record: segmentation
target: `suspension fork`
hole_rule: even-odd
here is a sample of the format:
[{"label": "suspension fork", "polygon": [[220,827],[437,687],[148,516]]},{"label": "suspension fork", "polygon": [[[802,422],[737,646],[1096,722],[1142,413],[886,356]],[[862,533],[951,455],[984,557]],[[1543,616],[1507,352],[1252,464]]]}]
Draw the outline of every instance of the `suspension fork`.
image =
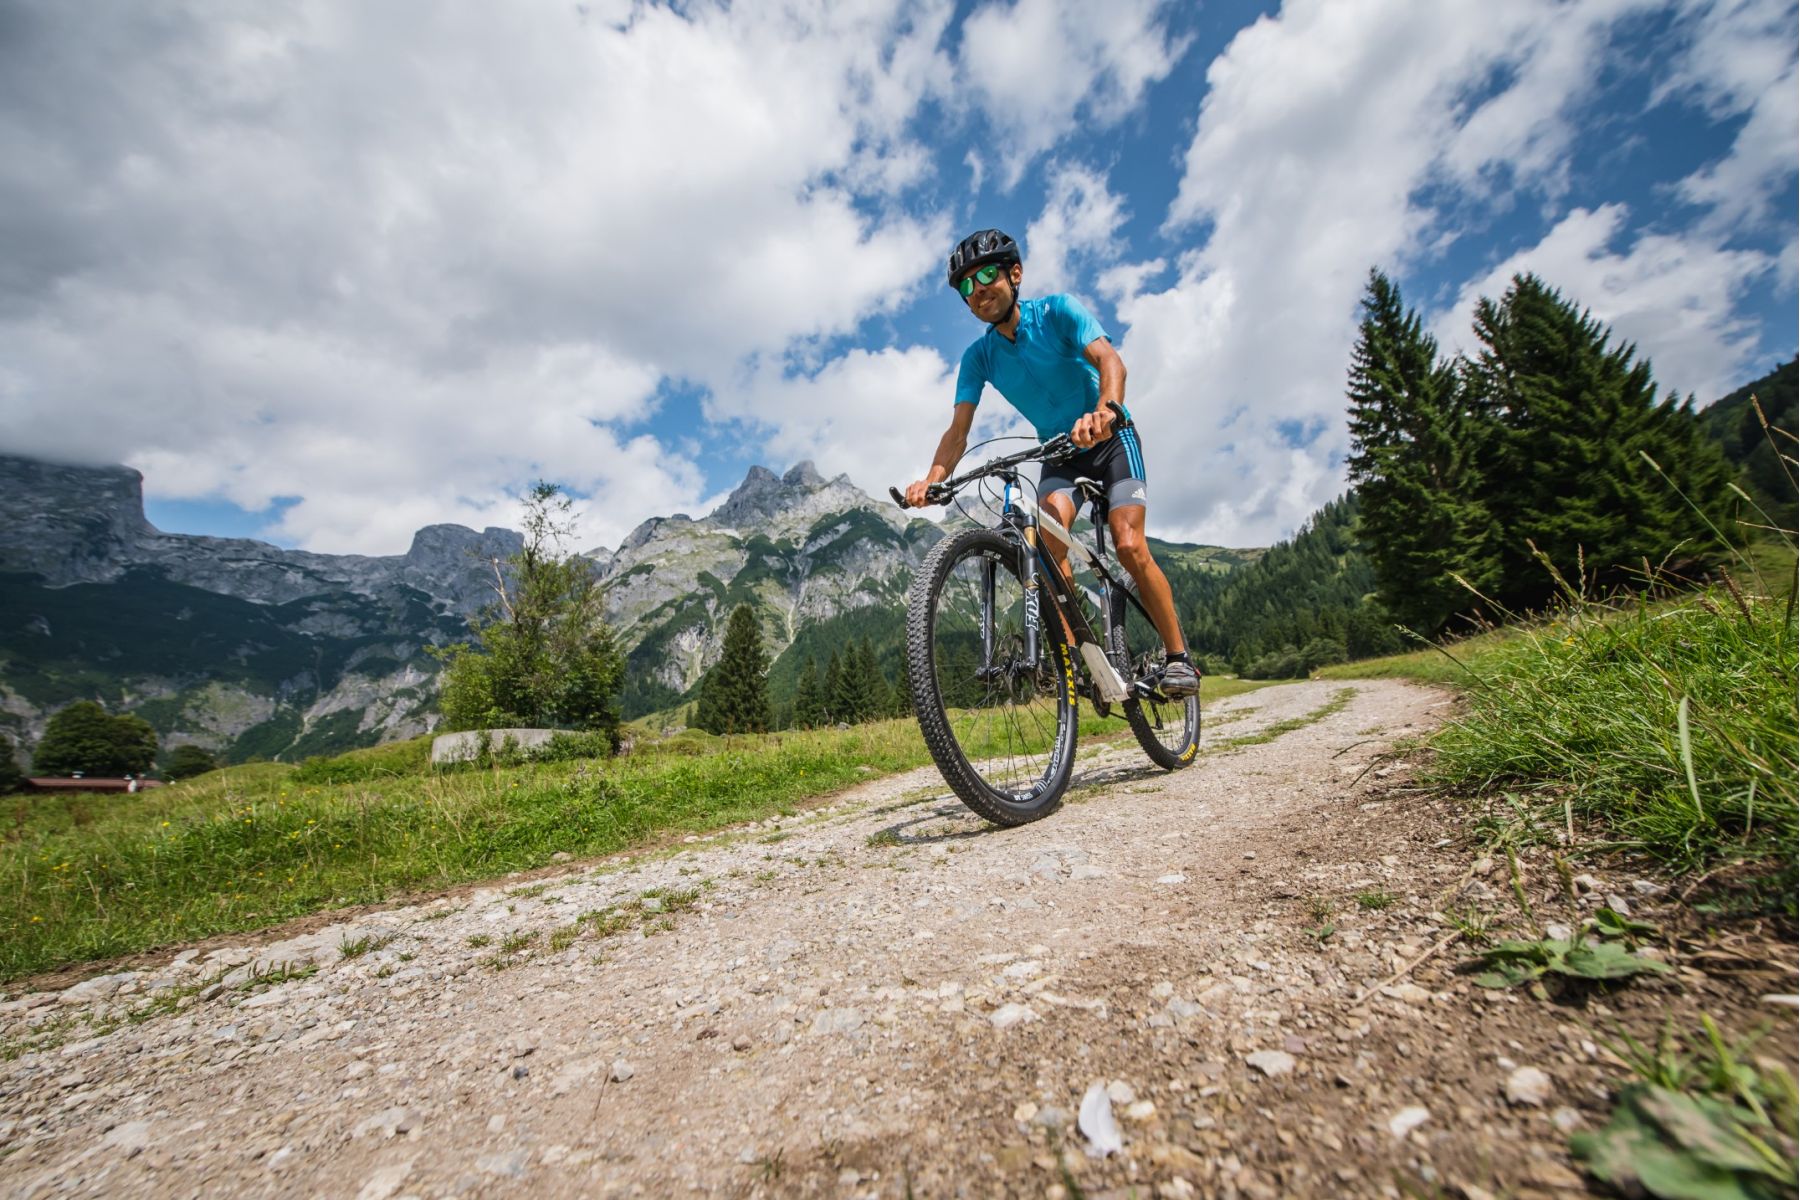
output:
[{"label": "suspension fork", "polygon": [[[1024,552],[1021,556],[1021,581],[1024,591],[1024,618],[1025,630],[1024,663],[1037,665],[1042,640],[1041,613],[1043,596],[1040,583],[1037,562],[1035,528],[1012,501],[1018,477],[1010,472],[1003,476],[1004,487],[1002,510],[1002,520],[1016,529]],[[985,565],[984,590],[984,648],[992,643],[992,607],[994,574],[997,564],[990,562]]]}]

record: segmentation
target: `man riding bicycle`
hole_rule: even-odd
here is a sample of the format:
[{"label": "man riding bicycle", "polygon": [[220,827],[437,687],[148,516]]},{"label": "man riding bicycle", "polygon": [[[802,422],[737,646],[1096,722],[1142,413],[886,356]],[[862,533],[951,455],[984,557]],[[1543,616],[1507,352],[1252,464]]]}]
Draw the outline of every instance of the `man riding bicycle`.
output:
[{"label": "man riding bicycle", "polygon": [[[951,422],[940,442],[927,476],[906,488],[907,505],[918,508],[927,503],[927,487],[948,477],[963,454],[984,385],[990,384],[1034,426],[1041,442],[1065,433],[1082,451],[1073,458],[1044,465],[1039,488],[1039,503],[1069,529],[1080,507],[1075,482],[1083,477],[1101,483],[1108,500],[1108,524],[1117,556],[1136,583],[1139,596],[1164,643],[1166,660],[1160,688],[1170,697],[1196,694],[1199,677],[1187,654],[1170,587],[1145,542],[1146,483],[1141,447],[1128,413],[1115,431],[1123,403],[1126,369],[1105,330],[1079,300],[1065,293],[1021,301],[1022,259],[1016,242],[1000,230],[986,229],[967,236],[949,255],[948,279],[973,313],[991,327],[962,354]],[[1066,550],[1050,538],[1053,555],[1066,574]]]}]

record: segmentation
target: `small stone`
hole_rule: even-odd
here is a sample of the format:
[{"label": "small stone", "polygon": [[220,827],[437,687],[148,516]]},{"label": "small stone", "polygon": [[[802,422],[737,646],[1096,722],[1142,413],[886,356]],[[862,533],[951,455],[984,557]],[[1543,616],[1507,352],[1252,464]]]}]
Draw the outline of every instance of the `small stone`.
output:
[{"label": "small stone", "polygon": [[1029,1101],[1025,1101],[1016,1106],[1012,1114],[1015,1121],[1021,1123],[1029,1123],[1037,1114],[1039,1110],[1037,1105]]},{"label": "small stone", "polygon": [[1178,885],[1187,882],[1187,878],[1185,874],[1177,873],[1172,873],[1158,877],[1155,882],[1161,885]]},{"label": "small stone", "polygon": [[1159,1200],[1194,1200],[1199,1195],[1193,1184],[1183,1177],[1176,1177],[1158,1185],[1156,1194]]},{"label": "small stone", "polygon": [[1252,851],[1248,851],[1243,854],[1243,858],[1246,860],[1254,860],[1257,856],[1256,852]]},{"label": "small stone", "polygon": [[362,1189],[358,1192],[356,1200],[389,1200],[405,1182],[412,1169],[413,1159],[382,1166],[371,1171]]},{"label": "small stone", "polygon": [[732,1044],[734,1051],[741,1052],[747,1051],[751,1048],[753,1043],[751,1038],[746,1034],[740,1033],[733,1037]]},{"label": "small stone", "polygon": [[504,1114],[496,1114],[489,1118],[487,1125],[487,1131],[491,1134],[499,1134],[503,1132],[506,1124],[506,1118]]},{"label": "small stone", "polygon": [[1042,1128],[1060,1130],[1068,1124],[1070,1118],[1066,1110],[1053,1106],[1044,1106],[1038,1110],[1032,1119],[1031,1123]]},{"label": "small stone", "polygon": [[1283,1050],[1291,1054],[1298,1055],[1306,1051],[1307,1045],[1304,1039],[1297,1035],[1289,1035],[1283,1039]]},{"label": "small stone", "polygon": [[1430,1113],[1427,1108],[1417,1105],[1404,1107],[1393,1115],[1387,1123],[1387,1127],[1392,1136],[1398,1139],[1403,1138],[1430,1119]]},{"label": "small stone", "polygon": [[1591,874],[1584,873],[1573,877],[1572,882],[1581,893],[1589,893],[1600,891],[1604,885],[1598,878]]},{"label": "small stone", "polygon": [[563,863],[572,861],[573,856],[569,852],[563,851],[559,851],[552,854],[551,861],[557,863]]},{"label": "small stone", "polygon": [[522,1063],[517,1063],[511,1069],[511,1077],[515,1080],[521,1080],[528,1077],[530,1073],[529,1067]]},{"label": "small stone", "polygon": [[1560,1106],[1553,1111],[1550,1119],[1560,1132],[1570,1133],[1584,1126],[1584,1119],[1578,1111],[1568,1106]]},{"label": "small stone", "polygon": [[134,1155],[149,1146],[151,1125],[145,1121],[132,1121],[115,1126],[106,1133],[101,1141],[101,1146],[122,1149],[129,1155]]},{"label": "small stone", "polygon": [[811,1030],[816,1034],[849,1034],[860,1028],[864,1023],[865,1019],[863,1014],[855,1008],[826,1008],[815,1014]]},{"label": "small stone", "polygon": [[1026,1005],[1015,1003],[1007,1003],[997,1010],[990,1016],[990,1021],[995,1029],[1004,1030],[1019,1024],[1038,1019],[1035,1011]]},{"label": "small stone", "polygon": [[517,1150],[509,1153],[489,1155],[477,1159],[476,1168],[487,1174],[508,1178],[519,1178],[524,1175],[530,1152],[526,1150]]},{"label": "small stone", "polygon": [[1114,1104],[1127,1105],[1134,1103],[1137,1098],[1135,1091],[1131,1085],[1121,1080],[1113,1080],[1107,1085],[1106,1090],[1109,1098]]},{"label": "small stone", "polygon": [[1505,1095],[1511,1104],[1541,1107],[1548,1101],[1552,1090],[1552,1082],[1549,1076],[1540,1069],[1530,1066],[1520,1066],[1510,1073],[1504,1085]]},{"label": "small stone", "polygon": [[1422,1005],[1430,1003],[1432,999],[1432,993],[1416,984],[1408,981],[1382,989],[1384,994],[1412,1005]]},{"label": "small stone", "polygon": [[612,1082],[624,1082],[629,1080],[634,1076],[635,1070],[629,1062],[623,1059],[619,1059],[612,1064],[609,1077]]},{"label": "small stone", "polygon": [[1156,1114],[1156,1107],[1154,1102],[1146,1099],[1137,1101],[1128,1105],[1123,1113],[1128,1120],[1137,1121],[1143,1121],[1148,1120]]},{"label": "small stone", "polygon": [[1622,917],[1629,917],[1631,913],[1630,905],[1623,896],[1613,893],[1606,897],[1608,907]]},{"label": "small stone", "polygon": [[1654,882],[1642,879],[1638,879],[1631,882],[1632,890],[1640,896],[1653,898],[1662,895],[1666,892],[1666,888]]},{"label": "small stone", "polygon": [[540,1038],[535,1034],[513,1034],[507,1041],[506,1050],[513,1057],[526,1057],[537,1051],[540,1047]]},{"label": "small stone", "polygon": [[1246,1056],[1245,1061],[1268,1077],[1277,1077],[1291,1073],[1295,1069],[1296,1061],[1292,1054],[1281,1050],[1261,1050]]},{"label": "small stone", "polygon": [[1528,1164],[1523,1173],[1527,1182],[1555,1193],[1578,1193],[1584,1190],[1585,1184],[1581,1176],[1572,1170],[1554,1162],[1539,1160]]}]

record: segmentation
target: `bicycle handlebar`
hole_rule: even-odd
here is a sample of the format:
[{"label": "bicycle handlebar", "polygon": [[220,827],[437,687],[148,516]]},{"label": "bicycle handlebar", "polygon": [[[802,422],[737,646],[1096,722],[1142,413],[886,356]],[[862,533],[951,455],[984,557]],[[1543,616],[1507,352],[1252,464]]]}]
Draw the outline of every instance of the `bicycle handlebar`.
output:
[{"label": "bicycle handlebar", "polygon": [[[1052,461],[1072,456],[1080,451],[1068,434],[1060,434],[1033,449],[994,459],[962,475],[927,486],[926,505],[947,503],[962,486],[1028,461]],[[1132,427],[1133,423],[1116,402],[1107,402],[1116,415],[1113,431]],[[890,496],[901,509],[909,508],[903,492],[897,487],[889,486]]]}]

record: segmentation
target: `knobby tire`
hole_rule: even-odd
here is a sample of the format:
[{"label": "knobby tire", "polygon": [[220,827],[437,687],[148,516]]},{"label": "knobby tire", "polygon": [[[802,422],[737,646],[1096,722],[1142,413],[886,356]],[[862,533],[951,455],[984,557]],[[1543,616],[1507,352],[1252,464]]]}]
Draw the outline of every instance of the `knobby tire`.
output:
[{"label": "knobby tire", "polygon": [[982,562],[994,563],[995,592],[1009,602],[994,615],[994,659],[1022,662],[1025,596],[1019,544],[993,530],[966,530],[942,539],[927,557],[909,592],[907,633],[909,686],[924,740],[947,784],[972,811],[997,825],[1016,826],[1046,817],[1060,806],[1072,774],[1077,726],[1071,659],[1066,645],[1043,630],[1038,663],[997,681],[977,679],[981,620],[969,607],[985,589]]}]

